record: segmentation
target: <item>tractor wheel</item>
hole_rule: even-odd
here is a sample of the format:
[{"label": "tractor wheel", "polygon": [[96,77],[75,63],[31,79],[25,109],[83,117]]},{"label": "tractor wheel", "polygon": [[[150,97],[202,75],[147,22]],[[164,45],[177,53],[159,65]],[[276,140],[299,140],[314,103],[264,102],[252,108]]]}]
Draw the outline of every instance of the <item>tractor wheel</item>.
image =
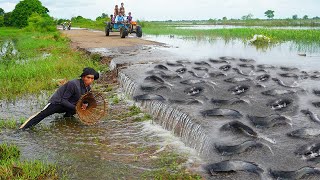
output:
[{"label": "tractor wheel", "polygon": [[110,22],[108,22],[105,28],[105,32],[106,36],[109,36],[110,30],[110,26],[111,26]]},{"label": "tractor wheel", "polygon": [[136,29],[136,36],[138,37],[142,37],[142,30],[141,26],[137,26]]},{"label": "tractor wheel", "polygon": [[126,28],[121,28],[120,31],[120,36],[121,38],[125,38],[128,34],[128,32]]}]

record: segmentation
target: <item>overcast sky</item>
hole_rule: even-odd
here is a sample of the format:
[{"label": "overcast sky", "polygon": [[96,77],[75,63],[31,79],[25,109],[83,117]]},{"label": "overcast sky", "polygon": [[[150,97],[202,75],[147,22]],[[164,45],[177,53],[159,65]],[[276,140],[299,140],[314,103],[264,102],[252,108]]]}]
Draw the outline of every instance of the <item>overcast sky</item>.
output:
[{"label": "overcast sky", "polygon": [[[110,14],[113,13],[114,5],[124,2],[127,14],[130,10],[134,19],[147,20],[197,20],[220,19],[225,16],[229,19],[232,18],[239,18],[250,13],[253,14],[254,18],[265,18],[264,12],[269,9],[275,11],[275,18],[290,18],[296,14],[300,17],[307,15],[310,17],[320,16],[320,0],[185,0],[181,1],[177,0],[41,0],[42,4],[49,9],[50,15],[56,18],[69,18],[80,15],[86,18],[94,19],[104,13]],[[0,0],[0,7],[4,9],[6,13],[12,11],[19,0]]]}]

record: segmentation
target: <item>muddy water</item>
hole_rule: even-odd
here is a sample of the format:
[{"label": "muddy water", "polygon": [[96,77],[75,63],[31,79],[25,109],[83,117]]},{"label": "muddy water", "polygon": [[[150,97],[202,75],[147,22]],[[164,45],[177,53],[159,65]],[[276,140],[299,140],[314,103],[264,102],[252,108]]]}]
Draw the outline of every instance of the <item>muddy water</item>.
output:
[{"label": "muddy water", "polygon": [[[257,63],[269,64],[278,65],[289,65],[298,67],[302,70],[314,70],[315,67],[320,67],[320,48],[319,44],[298,44],[291,42],[282,43],[260,48],[238,40],[228,40],[228,41],[221,39],[187,39],[182,37],[176,36],[161,36],[147,35],[143,38],[150,40],[166,43],[169,46],[162,49],[177,54],[181,57],[187,58],[188,60],[204,58],[203,59],[219,57],[224,56],[229,56],[241,58],[250,58],[256,60]],[[307,55],[305,56],[298,56],[302,53]]]},{"label": "muddy water", "polygon": [[[182,142],[176,137],[172,136],[170,132],[164,130],[158,125],[154,124],[151,120],[143,122],[133,122],[129,119],[115,120],[106,118],[96,125],[90,126],[81,125],[77,119],[68,119],[62,118],[62,114],[55,114],[42,121],[35,129],[22,132],[17,132],[14,130],[2,130],[0,134],[0,143],[7,142],[16,144],[22,149],[22,158],[27,160],[36,159],[57,163],[58,167],[66,172],[68,179],[141,179],[142,175],[147,172],[157,168],[154,162],[158,161],[159,153],[173,150],[174,151],[185,155],[192,163],[184,164],[191,167],[196,163],[201,162],[194,150],[184,146]],[[0,119],[12,119],[25,118],[38,111],[46,104],[49,94],[43,93],[39,96],[34,96],[26,97],[13,101],[0,101],[1,110],[0,113]],[[133,103],[125,100],[124,96],[118,96],[125,101],[119,104],[110,106],[110,109],[124,109]]]}]

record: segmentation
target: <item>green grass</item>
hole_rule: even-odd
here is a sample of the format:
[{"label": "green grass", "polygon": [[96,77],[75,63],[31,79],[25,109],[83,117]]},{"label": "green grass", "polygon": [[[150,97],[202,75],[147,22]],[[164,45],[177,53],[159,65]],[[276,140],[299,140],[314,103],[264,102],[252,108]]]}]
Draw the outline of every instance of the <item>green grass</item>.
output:
[{"label": "green grass", "polygon": [[52,164],[45,163],[40,161],[19,161],[20,153],[21,155],[20,151],[16,145],[12,145],[4,143],[0,145],[0,179],[55,179],[59,179],[59,173],[58,173],[56,165]]},{"label": "green grass", "polygon": [[189,180],[199,180],[203,178],[199,175],[188,172],[185,167],[184,167],[180,165],[187,161],[188,160],[181,155],[175,153],[169,152],[165,153],[160,154],[159,158],[157,161],[156,165],[157,169],[152,171],[150,171],[143,173],[142,177],[146,179],[156,179],[163,180],[161,179],[172,180],[178,179]]},{"label": "green grass", "polygon": [[13,119],[5,119],[7,120],[0,119],[0,129],[2,128],[11,129],[15,129],[17,126],[17,121]]},{"label": "green grass", "polygon": [[69,80],[76,78],[81,74],[83,68],[89,66],[99,70],[103,67],[99,67],[99,63],[95,61],[88,55],[82,52],[72,50],[70,46],[70,41],[58,32],[38,33],[30,32],[26,32],[22,30],[10,28],[0,28],[0,46],[8,39],[13,41],[16,49],[20,53],[17,57],[10,59],[10,63],[5,64],[0,61],[0,99],[13,99],[18,96],[40,92],[40,90],[54,90],[57,86],[56,82],[52,79],[61,79],[65,78]]},{"label": "green grass", "polygon": [[279,29],[257,28],[245,28],[223,29],[197,30],[195,29],[177,29],[173,26],[161,26],[160,24],[156,24],[146,23],[143,28],[143,32],[147,34],[160,35],[171,35],[171,34],[188,37],[202,38],[205,37],[213,38],[234,39],[250,40],[255,34],[259,34],[264,35],[271,38],[271,42],[279,42],[288,41],[310,43],[315,43],[320,41],[320,30],[306,30],[284,29]]}]

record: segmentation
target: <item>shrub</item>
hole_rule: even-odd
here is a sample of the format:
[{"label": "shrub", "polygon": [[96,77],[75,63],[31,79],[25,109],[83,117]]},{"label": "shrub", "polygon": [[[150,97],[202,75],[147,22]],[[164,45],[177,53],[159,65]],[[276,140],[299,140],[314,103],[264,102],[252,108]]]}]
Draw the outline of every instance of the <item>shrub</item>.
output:
[{"label": "shrub", "polygon": [[55,23],[54,22],[53,18],[52,18],[47,15],[42,15],[42,16],[37,13],[33,13],[29,18],[28,21],[28,25],[25,29],[28,31],[32,31],[33,32],[37,31],[42,32],[51,32],[56,31]]}]

